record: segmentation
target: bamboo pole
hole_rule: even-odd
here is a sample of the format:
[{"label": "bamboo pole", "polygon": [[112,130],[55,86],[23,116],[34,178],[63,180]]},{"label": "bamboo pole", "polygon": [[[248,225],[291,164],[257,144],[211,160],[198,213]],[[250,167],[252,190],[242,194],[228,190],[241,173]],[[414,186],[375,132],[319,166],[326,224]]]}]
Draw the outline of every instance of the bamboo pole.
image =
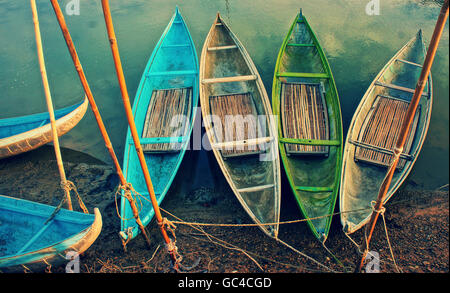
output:
[{"label": "bamboo pole", "polygon": [[[64,17],[57,0],[50,0],[64,37],[71,56],[75,67],[88,100],[99,128],[107,149],[113,162],[116,171],[119,177],[120,182],[122,187],[129,186],[124,176],[108,135],[92,93],[83,70],[74,45],[66,24]],[[148,245],[150,246],[150,240],[145,229],[145,228],[140,219],[138,210],[134,201],[129,193],[125,192],[124,196],[126,197],[129,202],[135,219]]]},{"label": "bamboo pole", "polygon": [[53,106],[50,89],[48,81],[43,51],[42,44],[41,34],[40,32],[38,15],[35,0],[30,0],[31,7],[32,11],[36,42],[37,50],[42,80],[47,104],[52,132],[52,135],[57,164],[61,180],[61,184],[63,188],[69,211],[73,209],[69,189],[65,188],[67,180],[62,160],[58,137]]},{"label": "bamboo pole", "polygon": [[[158,224],[165,242],[168,247],[172,247],[172,242],[167,233],[163,224],[163,220],[157,201],[144,155],[137,131],[130,103],[122,66],[115,34],[108,0],[102,0],[102,6],[109,39],[114,60],[115,67],[122,96],[122,98],[126,114],[131,133],[139,160],[143,173],[145,181],[147,187]],[[175,250],[168,250],[175,268],[178,269],[177,259]]]},{"label": "bamboo pole", "polygon": [[369,231],[368,235],[365,239],[365,250],[362,257],[357,271],[360,272],[364,264],[371,238],[380,212],[383,207],[383,202],[390,185],[397,165],[399,160],[399,155],[401,154],[407,138],[409,130],[414,118],[421,97],[432,66],[439,42],[449,14],[449,0],[446,0],[442,7],[433,33],[418,82],[411,102],[408,107],[406,115],[402,125],[401,131],[397,140],[392,162],[387,174],[380,188],[376,203],[372,213],[370,221],[366,227],[366,232]]}]

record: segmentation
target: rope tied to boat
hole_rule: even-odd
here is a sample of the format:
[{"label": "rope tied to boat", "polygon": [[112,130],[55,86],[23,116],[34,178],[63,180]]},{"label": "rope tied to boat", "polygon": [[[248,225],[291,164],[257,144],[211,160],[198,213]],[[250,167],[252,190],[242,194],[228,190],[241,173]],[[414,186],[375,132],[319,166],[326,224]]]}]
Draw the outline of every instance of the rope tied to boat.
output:
[{"label": "rope tied to boat", "polygon": [[[397,272],[403,272],[396,262],[392,247],[388,233],[387,228],[385,217],[386,208],[382,207],[378,209],[375,208],[376,202],[377,201],[371,201],[370,206],[371,204],[372,211],[381,215],[383,220],[384,228],[387,242],[390,252],[393,263],[395,268],[396,268]],[[363,244],[360,245],[349,236],[349,234],[344,232],[345,236],[349,239],[350,239],[352,243],[356,245],[360,254],[368,256],[370,255],[371,256],[379,261],[381,261],[381,259],[372,254],[369,248],[367,240],[367,229],[365,229],[364,232],[365,242],[366,246],[363,251],[361,249],[363,245]]]},{"label": "rope tied to boat", "polygon": [[85,205],[75,185],[72,181],[68,180],[64,181],[61,181],[61,187],[66,193],[66,194],[70,195],[70,192],[73,191],[77,197],[78,202],[80,207],[83,211],[85,214],[89,214],[88,210]]},{"label": "rope tied to boat", "polygon": [[119,236],[121,240],[123,247],[123,248],[126,253],[127,249],[126,246],[132,238],[132,227],[128,227],[124,232],[126,233],[127,237],[126,241],[119,232]]},{"label": "rope tied to boat", "polygon": [[139,199],[140,207],[138,211],[139,215],[142,210],[143,206],[141,198],[141,195],[136,191],[132,185],[132,184],[127,182],[126,184],[119,184],[115,193],[115,203],[117,216],[123,221],[128,221],[135,218],[134,216],[129,218],[125,218],[120,214],[117,202],[117,196],[119,195],[125,197],[128,201],[132,201],[136,203],[136,206],[138,206],[138,201],[135,199],[137,198]]},{"label": "rope tied to boat", "polygon": [[[61,188],[65,190],[69,195],[71,190],[72,190],[76,193],[80,206],[84,213],[88,214],[89,213],[80,196],[76,188],[74,183],[68,180],[65,181],[67,182],[61,182]],[[67,197],[63,197],[63,198],[53,212],[49,217],[44,223],[44,225],[48,225],[46,224],[48,223],[53,220],[53,219],[56,215],[61,209],[64,204],[67,200]]]},{"label": "rope tied to boat", "polygon": [[48,225],[46,224],[51,221],[56,215],[60,210],[66,201],[67,199],[65,196],[60,202],[58,206],[57,206],[53,212],[49,217],[44,223],[44,225]]},{"label": "rope tied to boat", "polygon": [[378,209],[375,208],[376,202],[377,201],[371,201],[370,206],[371,204],[372,211],[381,215],[385,215],[384,214],[386,210],[387,209],[383,206]]},{"label": "rope tied to boat", "polygon": [[52,266],[45,258],[42,260],[46,265],[45,273],[52,273],[51,268],[52,270]]},{"label": "rope tied to boat", "polygon": [[170,242],[165,244],[165,246],[169,254],[173,255],[175,260],[174,261],[172,265],[173,268],[178,271],[178,267],[180,264],[183,258],[178,252],[178,248],[176,245],[177,238],[175,233],[176,225],[169,220],[165,217],[163,217],[161,222],[158,223],[159,227],[168,231],[172,234],[173,239],[169,237],[170,241]]},{"label": "rope tied to boat", "polygon": [[[371,204],[373,211],[381,215],[383,220],[384,227],[386,238],[390,252],[394,265],[397,271],[398,272],[402,272],[402,271],[398,266],[396,262],[391,244],[387,229],[386,221],[385,217],[384,213],[385,215],[386,208],[384,207],[379,208],[381,209],[376,210],[375,207],[376,202],[375,201],[371,201]],[[368,251],[368,246],[367,249]]]}]

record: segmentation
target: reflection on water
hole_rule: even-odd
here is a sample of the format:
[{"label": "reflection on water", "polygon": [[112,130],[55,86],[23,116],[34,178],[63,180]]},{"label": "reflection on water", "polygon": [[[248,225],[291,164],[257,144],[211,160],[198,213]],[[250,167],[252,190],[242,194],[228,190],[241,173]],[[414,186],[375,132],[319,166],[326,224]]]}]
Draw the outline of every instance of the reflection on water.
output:
[{"label": "reflection on water", "polygon": [[[422,27],[426,39],[430,39],[440,8],[437,4],[442,0],[381,0],[381,15],[367,16],[364,9],[369,0],[355,0],[339,1],[323,0],[309,1],[287,0],[271,1],[193,0],[188,1],[124,0],[111,2],[111,8],[130,97],[134,97],[142,73],[149,57],[177,5],[186,21],[191,33],[199,55],[205,38],[217,12],[223,13],[229,23],[232,19],[232,29],[246,47],[259,71],[270,97],[273,73],[279,48],[296,14],[301,8],[318,37],[329,59],[340,96],[345,135],[354,112],[361,98],[375,76],[391,57],[400,48]],[[1,118],[17,116],[46,111],[45,101],[37,60],[31,12],[28,1],[0,0],[0,95]],[[100,1],[81,1],[80,16],[66,16],[66,20],[93,93],[119,159],[122,157],[127,126],[104,23]],[[435,95],[431,123],[426,142],[410,177],[409,183],[415,182],[419,187],[434,188],[448,183],[449,97],[448,75],[449,57],[448,22],[432,69]],[[48,75],[55,108],[61,108],[82,101],[83,92],[49,2],[39,1],[38,8]],[[61,138],[61,144],[65,147],[85,152],[102,160],[110,161],[92,114],[89,110],[84,119],[71,131]],[[61,0],[60,4],[63,9],[71,0]],[[204,172],[199,166],[196,172]]]},{"label": "reflection on water", "polygon": [[420,0],[420,3],[424,5],[439,5],[437,6],[442,7],[442,4],[443,6],[445,0]]},{"label": "reflection on water", "polygon": [[231,21],[230,8],[230,4],[229,0],[225,0],[226,14],[227,21],[229,25],[231,25]]}]

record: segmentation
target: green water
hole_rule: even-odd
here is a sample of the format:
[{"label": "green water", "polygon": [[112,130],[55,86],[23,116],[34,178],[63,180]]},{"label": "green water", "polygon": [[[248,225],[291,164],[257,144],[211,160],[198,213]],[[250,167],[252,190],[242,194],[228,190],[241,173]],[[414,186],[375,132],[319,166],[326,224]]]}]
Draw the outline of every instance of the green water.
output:
[{"label": "green water", "polygon": [[[190,30],[199,55],[205,38],[217,11],[221,12],[252,57],[261,75],[270,97],[273,71],[279,48],[300,6],[317,35],[327,55],[334,74],[340,97],[345,135],[355,109],[368,86],[379,71],[398,49],[402,46],[422,27],[426,40],[430,39],[440,8],[434,5],[422,4],[423,0],[380,0],[380,15],[368,16],[365,11],[369,0],[352,0],[342,1],[320,0],[311,1],[287,0],[270,1],[266,0],[177,0],[154,1],[146,0],[110,0],[111,8],[130,97],[134,97],[142,72],[153,48],[167,24],[177,3]],[[0,118],[17,116],[46,111],[46,107],[36,52],[30,5],[28,0],[0,0]],[[102,13],[101,0],[80,0],[80,15],[66,16],[66,20],[93,93],[120,162],[122,158],[126,129],[126,123]],[[432,69],[435,96],[431,123],[426,141],[408,182],[419,188],[436,188],[448,183],[449,173],[449,37],[448,22]],[[61,108],[82,100],[83,92],[49,1],[37,0],[40,24],[49,79],[55,108]],[[87,115],[75,128],[61,139],[62,146],[87,153],[104,161],[110,161],[92,114],[89,109]],[[63,11],[70,0],[59,1]]]}]

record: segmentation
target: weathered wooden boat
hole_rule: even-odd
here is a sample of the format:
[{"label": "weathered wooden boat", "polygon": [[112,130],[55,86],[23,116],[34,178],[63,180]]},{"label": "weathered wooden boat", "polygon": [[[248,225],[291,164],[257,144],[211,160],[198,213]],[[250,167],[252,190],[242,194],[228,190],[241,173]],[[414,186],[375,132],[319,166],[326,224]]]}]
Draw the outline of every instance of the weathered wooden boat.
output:
[{"label": "weathered wooden boat", "polygon": [[[426,54],[426,48],[420,31],[404,47],[400,49],[384,67],[372,82],[362,99],[352,119],[347,136],[344,152],[340,194],[340,211],[352,211],[360,209],[368,209],[364,211],[341,214],[341,222],[346,233],[352,233],[366,224],[370,218],[372,201],[376,200],[380,186],[387,172],[393,152],[407,109],[415,90],[415,86],[419,77]],[[422,96],[390,187],[384,200],[384,204],[388,201],[404,181],[411,170],[418,156],[424,142],[429,125],[431,113],[433,95],[431,74],[430,74]]]},{"label": "weathered wooden boat", "polygon": [[[185,22],[177,7],[175,12],[157,44],[147,64],[137,91],[133,106],[133,113],[137,130],[140,135],[140,142],[142,146],[158,204],[164,199],[179,168],[189,142],[198,101],[198,60],[195,47]],[[127,181],[131,183],[136,191],[144,197],[137,201],[140,217],[144,226],[148,224],[154,216],[154,212],[130,131],[128,131],[126,139],[123,168]],[[131,208],[127,199],[122,196],[121,207],[122,218],[120,235],[125,239],[133,238],[140,232],[133,215]]]},{"label": "weathered wooden boat", "polygon": [[283,164],[291,187],[299,206],[315,236],[323,243],[326,239],[330,228],[332,217],[328,216],[333,213],[338,192],[342,157],[342,126],[340,104],[337,90],[329,64],[316,36],[305,18],[300,11],[292,24],[279,52],[274,75],[272,93],[272,106],[275,115],[279,115],[278,128],[279,147]]},{"label": "weathered wooden boat", "polygon": [[65,259],[67,253],[71,251],[80,254],[89,248],[99,235],[102,227],[102,219],[99,211],[96,207],[93,214],[87,214],[61,209],[52,217],[56,207],[1,195],[0,196],[0,269],[12,270],[17,269],[24,265],[31,265],[44,268],[49,264],[56,264],[69,261]]},{"label": "weathered wooden boat", "polygon": [[[0,119],[0,159],[32,150],[37,148],[52,141],[52,135],[49,114],[49,112],[25,116]],[[55,111],[55,116],[58,136],[62,136],[76,126],[83,117],[87,109],[88,103],[87,97],[84,101],[75,105]]]},{"label": "weathered wooden boat", "polygon": [[225,177],[237,198],[254,222],[269,236],[277,237],[280,205],[280,181],[279,158],[276,140],[276,130],[268,97],[262,81],[256,68],[245,48],[218,14],[208,34],[203,46],[200,64],[200,97],[202,113],[206,131],[212,150]]}]

